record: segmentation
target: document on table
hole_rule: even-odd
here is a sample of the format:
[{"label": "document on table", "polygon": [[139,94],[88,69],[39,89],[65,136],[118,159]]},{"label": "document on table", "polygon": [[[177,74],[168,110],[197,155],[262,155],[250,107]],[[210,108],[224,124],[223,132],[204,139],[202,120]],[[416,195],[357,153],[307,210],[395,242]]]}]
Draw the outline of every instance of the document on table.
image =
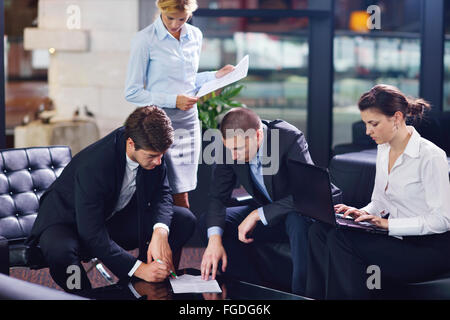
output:
[{"label": "document on table", "polygon": [[235,67],[233,71],[220,78],[207,82],[201,87],[196,96],[201,97],[209,93],[226,86],[243,78],[247,76],[249,64],[249,57],[247,54]]},{"label": "document on table", "polygon": [[211,279],[207,281],[201,279],[201,276],[196,276],[184,274],[184,275],[179,276],[175,279],[170,278],[170,282],[174,293],[221,293],[222,291],[219,286],[217,281]]}]

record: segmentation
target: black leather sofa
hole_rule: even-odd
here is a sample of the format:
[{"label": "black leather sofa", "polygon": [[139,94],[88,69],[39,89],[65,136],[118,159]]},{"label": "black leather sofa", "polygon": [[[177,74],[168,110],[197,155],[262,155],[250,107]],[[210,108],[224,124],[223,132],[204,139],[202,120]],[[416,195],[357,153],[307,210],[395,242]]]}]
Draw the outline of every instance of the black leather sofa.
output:
[{"label": "black leather sofa", "polygon": [[45,191],[59,175],[71,159],[71,152],[68,146],[53,146],[49,147],[41,147],[0,150],[0,272],[9,275],[9,267],[29,267],[33,269],[38,269],[46,266],[45,260],[40,249],[35,247],[31,248],[24,243],[30,232],[39,208],[39,199]]}]

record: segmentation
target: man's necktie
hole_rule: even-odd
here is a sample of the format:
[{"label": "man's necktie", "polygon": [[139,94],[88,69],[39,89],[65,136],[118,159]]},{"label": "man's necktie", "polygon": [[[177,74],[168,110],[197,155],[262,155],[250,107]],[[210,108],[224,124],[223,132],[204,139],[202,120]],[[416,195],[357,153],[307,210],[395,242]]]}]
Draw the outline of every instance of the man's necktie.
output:
[{"label": "man's necktie", "polygon": [[273,201],[271,199],[264,184],[264,181],[262,173],[262,166],[261,162],[259,158],[258,157],[256,163],[251,163],[250,166],[251,176],[254,183],[257,187],[260,192],[271,202]]}]

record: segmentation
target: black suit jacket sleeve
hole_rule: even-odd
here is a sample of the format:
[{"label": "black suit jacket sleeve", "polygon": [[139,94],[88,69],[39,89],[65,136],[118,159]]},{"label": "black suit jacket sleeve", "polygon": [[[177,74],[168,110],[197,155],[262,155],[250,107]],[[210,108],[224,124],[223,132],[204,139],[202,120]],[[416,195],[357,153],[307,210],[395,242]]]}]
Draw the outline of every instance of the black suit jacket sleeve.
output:
[{"label": "black suit jacket sleeve", "polygon": [[159,184],[156,190],[158,193],[154,207],[153,213],[154,219],[154,223],[163,223],[170,227],[172,219],[173,213],[173,200],[167,176],[167,169],[165,164],[161,164],[161,179]]},{"label": "black suit jacket sleeve", "polygon": [[236,180],[237,178],[231,166],[224,164],[217,164],[213,166],[210,194],[210,201],[208,213],[206,217],[206,222],[207,228],[214,226],[217,226],[225,229],[226,204],[231,197],[232,192],[236,184]]},{"label": "black suit jacket sleeve", "polygon": [[75,197],[76,223],[81,240],[90,250],[93,255],[101,260],[114,274],[120,278],[127,277],[129,272],[138,260],[110,239],[105,222],[104,208],[106,199],[108,199],[109,188],[98,173],[99,172],[85,166],[78,169],[75,178]]}]

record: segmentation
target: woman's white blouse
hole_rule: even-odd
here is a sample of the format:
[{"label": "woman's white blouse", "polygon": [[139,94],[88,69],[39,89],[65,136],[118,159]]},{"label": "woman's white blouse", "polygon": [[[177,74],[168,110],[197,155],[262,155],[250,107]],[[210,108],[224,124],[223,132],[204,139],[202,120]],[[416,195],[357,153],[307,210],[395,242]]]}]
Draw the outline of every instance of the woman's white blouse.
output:
[{"label": "woman's white blouse", "polygon": [[164,26],[160,16],[155,22],[137,33],[133,39],[132,43],[125,88],[125,96],[126,100],[138,106],[155,105],[162,108],[176,108],[176,95],[183,94],[194,96],[202,84],[215,78],[215,71],[198,73],[199,61],[202,44],[202,32],[198,28],[186,23],[182,27],[179,41],[172,36]]},{"label": "woman's white blouse", "polygon": [[431,142],[421,137],[414,127],[407,126],[412,135],[404,151],[397,159],[389,174],[388,169],[390,145],[386,143],[378,146],[375,183],[371,201],[367,206],[361,209],[371,214],[380,216],[389,213],[389,235],[396,236],[422,235],[446,232],[450,230],[450,195],[449,166],[445,152]]}]

